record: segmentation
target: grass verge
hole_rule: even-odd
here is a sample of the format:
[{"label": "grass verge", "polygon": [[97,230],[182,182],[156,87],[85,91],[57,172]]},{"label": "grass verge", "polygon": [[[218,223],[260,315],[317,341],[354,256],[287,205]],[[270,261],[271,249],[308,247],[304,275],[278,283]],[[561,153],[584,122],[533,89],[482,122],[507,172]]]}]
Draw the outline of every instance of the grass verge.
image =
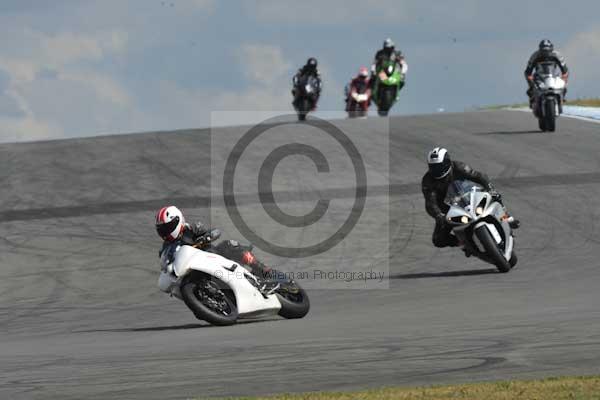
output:
[{"label": "grass verge", "polygon": [[227,400],[414,400],[457,400],[494,400],[533,399],[544,400],[548,399],[557,400],[600,400],[600,376],[591,376],[589,377],[566,377],[524,381],[504,381],[498,382],[440,386],[407,388],[386,388],[354,392],[320,392],[300,394],[285,394],[266,397],[249,397],[227,398]]},{"label": "grass verge", "polygon": [[567,100],[566,104],[569,105],[577,106],[590,107],[600,107],[600,98],[583,98],[581,99]]},{"label": "grass verge", "polygon": [[[600,107],[600,98],[579,98],[575,99],[566,101],[565,105],[575,106],[590,107]],[[480,108],[482,110],[494,110],[516,108],[528,108],[528,103],[515,103],[513,104],[493,105]]]},{"label": "grass verge", "polygon": [[481,107],[480,110],[500,110],[510,108],[519,108],[528,107],[528,103],[515,103],[513,104],[494,105]]}]

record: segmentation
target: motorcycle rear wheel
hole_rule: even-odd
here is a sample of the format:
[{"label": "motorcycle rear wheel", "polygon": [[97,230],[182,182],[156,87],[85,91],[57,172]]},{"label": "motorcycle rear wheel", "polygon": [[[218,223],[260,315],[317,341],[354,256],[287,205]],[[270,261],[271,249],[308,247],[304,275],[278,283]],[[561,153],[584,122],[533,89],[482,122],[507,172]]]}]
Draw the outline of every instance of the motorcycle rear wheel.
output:
[{"label": "motorcycle rear wheel", "polygon": [[302,318],[309,312],[310,304],[308,297],[304,289],[300,287],[296,282],[292,284],[298,289],[298,293],[292,293],[288,291],[281,291],[276,293],[277,296],[281,304],[281,308],[279,311],[279,315],[287,319],[295,319]]}]

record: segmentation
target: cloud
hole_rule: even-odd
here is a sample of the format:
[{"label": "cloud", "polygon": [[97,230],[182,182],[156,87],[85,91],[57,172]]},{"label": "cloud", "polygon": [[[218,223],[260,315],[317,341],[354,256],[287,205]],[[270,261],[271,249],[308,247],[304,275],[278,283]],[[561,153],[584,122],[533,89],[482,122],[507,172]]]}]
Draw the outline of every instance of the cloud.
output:
[{"label": "cloud", "polygon": [[206,9],[213,10],[216,4],[215,0],[190,0],[191,4],[195,7],[201,9]]},{"label": "cloud", "polygon": [[207,108],[211,110],[234,111],[258,111],[254,113],[243,112],[238,114],[231,114],[230,124],[247,124],[261,122],[267,114],[263,112],[292,112],[290,89],[291,85],[292,65],[288,61],[281,48],[277,46],[262,44],[251,43],[243,44],[237,52],[238,60],[240,67],[243,71],[247,82],[246,88],[238,91],[219,92]]},{"label": "cloud", "polygon": [[264,0],[245,3],[248,12],[260,21],[281,23],[314,24],[336,24],[362,20],[370,20],[377,17],[386,19],[390,17],[390,12],[401,7],[401,2],[384,0],[375,4],[371,1],[349,0],[331,0],[324,2],[317,0],[305,0],[301,2],[290,0]]},{"label": "cloud", "polygon": [[289,72],[291,64],[287,62],[280,48],[275,46],[258,44],[245,44],[238,50],[237,55],[244,74],[251,83],[257,83],[265,85],[272,85],[281,79],[282,76]]},{"label": "cloud", "polygon": [[36,63],[29,60],[4,58],[0,57],[0,69],[7,74],[11,82],[15,84],[26,82],[30,82],[34,80],[40,69],[40,66]]},{"label": "cloud", "polygon": [[[177,15],[183,16],[192,14],[211,15],[214,13],[217,6],[216,0],[161,0],[159,3],[161,7]],[[140,3],[134,6],[134,8],[144,7],[148,7],[148,0],[133,0],[133,2],[137,1]],[[119,6],[121,2],[114,0],[116,6]]]},{"label": "cloud", "polygon": [[34,141],[48,139],[58,139],[66,137],[61,127],[55,125],[47,121],[40,121],[30,115],[23,118],[13,118],[4,116],[0,116],[0,124],[2,127],[0,133],[0,141],[5,142]]},{"label": "cloud", "polygon": [[[321,26],[328,30],[331,25],[344,25],[348,29],[354,29],[360,32],[378,30],[382,26],[390,29],[390,35],[396,32],[417,31],[418,35],[411,38],[417,41],[432,34],[438,37],[455,34],[459,32],[476,32],[483,35],[502,33],[503,37],[520,35],[524,32],[547,32],[550,27],[548,22],[560,16],[562,21],[578,21],[579,26],[597,21],[598,0],[575,0],[549,6],[546,0],[531,0],[524,2],[517,0],[507,0],[499,2],[488,2],[479,0],[439,1],[434,3],[415,0],[329,0],[325,2],[318,0],[305,0],[301,2],[294,0],[256,0],[244,2],[247,13],[258,21],[281,25]],[[365,29],[367,24],[375,24],[369,29]]]},{"label": "cloud", "polygon": [[113,79],[110,76],[101,74],[90,70],[73,70],[67,72],[58,74],[57,78],[64,82],[73,82],[89,86],[94,90],[96,97],[103,98],[110,101],[117,106],[125,107],[131,105],[132,102],[129,93]]},{"label": "cloud", "polygon": [[209,91],[202,89],[194,89],[178,85],[170,81],[161,82],[158,89],[159,95],[168,109],[163,109],[164,114],[177,116],[176,120],[179,127],[187,127],[208,126],[210,122],[210,111],[245,111],[238,114],[232,113],[228,124],[242,124],[258,122],[265,115],[261,113],[250,113],[246,111],[291,111],[291,95],[289,90],[291,83],[291,66],[279,47],[265,44],[247,43],[240,46],[234,53],[245,78],[245,87],[238,90],[218,91]]},{"label": "cloud", "polygon": [[600,93],[600,85],[598,81],[598,67],[600,64],[600,26],[576,34],[571,38],[562,51],[567,60],[571,74],[570,84],[571,94],[575,96],[586,97],[597,97]]},{"label": "cloud", "polygon": [[[127,47],[127,36],[124,32],[115,30],[93,34],[76,34],[72,32],[64,32],[50,34],[24,29],[15,38],[20,45],[0,50],[0,70],[5,74],[7,83],[5,88],[0,93],[0,103],[13,105],[15,109],[0,111],[0,141],[58,138],[79,133],[84,130],[93,131],[106,127],[106,119],[99,115],[113,115],[124,110],[132,104],[131,96],[113,77],[95,66],[108,58],[124,52]],[[93,122],[104,121],[94,127]],[[84,114],[88,120],[82,119]]]},{"label": "cloud", "polygon": [[54,35],[50,35],[27,29],[21,31],[9,30],[0,33],[11,35],[15,41],[19,43],[19,46],[3,47],[0,53],[0,69],[4,70],[15,83],[33,81],[41,70],[60,70],[72,64],[90,61],[100,61],[110,55],[124,52],[127,46],[127,34],[121,31],[100,32],[94,35],[78,34],[70,32],[64,32]]},{"label": "cloud", "polygon": [[[50,5],[33,1],[5,2],[0,9],[0,141],[81,136],[93,134],[161,130],[207,126],[211,110],[292,111],[290,90],[292,73],[310,55],[318,58],[325,85],[319,110],[343,109],[343,86],[360,65],[369,62],[382,39],[390,35],[407,56],[410,67],[408,82],[393,112],[410,113],[428,112],[441,107],[459,111],[472,105],[523,100],[525,87],[522,72],[526,60],[542,36],[548,35],[564,53],[573,72],[570,89],[571,97],[599,95],[600,89],[595,70],[600,60],[598,45],[600,34],[597,18],[600,6],[597,0],[575,0],[547,7],[545,0],[489,2],[469,0],[431,4],[414,0],[333,0],[325,2],[314,0],[249,0],[242,3],[207,0],[129,0],[82,1],[56,0]],[[562,21],[577,21],[577,24],[551,24],[559,14]]]}]

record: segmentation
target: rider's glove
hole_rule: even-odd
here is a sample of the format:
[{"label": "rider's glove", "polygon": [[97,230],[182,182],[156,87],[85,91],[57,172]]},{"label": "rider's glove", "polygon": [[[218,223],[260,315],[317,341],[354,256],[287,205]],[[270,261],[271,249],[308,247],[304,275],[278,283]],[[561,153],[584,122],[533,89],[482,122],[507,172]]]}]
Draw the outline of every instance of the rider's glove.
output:
[{"label": "rider's glove", "polygon": [[533,75],[528,75],[527,78],[528,81],[533,81],[534,78]]},{"label": "rider's glove", "polygon": [[568,73],[564,73],[563,75],[562,73],[562,79],[566,82],[568,81],[569,75]]},{"label": "rider's glove", "polygon": [[502,198],[502,195],[494,189],[493,189],[489,191],[489,193],[494,201],[499,202],[501,202]]},{"label": "rider's glove", "polygon": [[446,218],[445,214],[441,213],[435,216],[436,223],[439,225],[443,225],[446,224]]}]

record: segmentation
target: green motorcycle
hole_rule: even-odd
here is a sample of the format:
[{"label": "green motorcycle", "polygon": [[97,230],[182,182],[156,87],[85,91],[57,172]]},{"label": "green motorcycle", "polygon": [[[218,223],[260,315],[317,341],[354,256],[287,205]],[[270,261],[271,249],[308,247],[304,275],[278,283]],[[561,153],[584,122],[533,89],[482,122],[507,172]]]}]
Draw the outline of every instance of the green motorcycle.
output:
[{"label": "green motorcycle", "polygon": [[387,116],[389,111],[397,99],[400,91],[404,84],[404,77],[395,61],[389,60],[385,60],[376,72],[376,80],[373,93],[373,100],[378,108],[378,114],[381,116]]}]

